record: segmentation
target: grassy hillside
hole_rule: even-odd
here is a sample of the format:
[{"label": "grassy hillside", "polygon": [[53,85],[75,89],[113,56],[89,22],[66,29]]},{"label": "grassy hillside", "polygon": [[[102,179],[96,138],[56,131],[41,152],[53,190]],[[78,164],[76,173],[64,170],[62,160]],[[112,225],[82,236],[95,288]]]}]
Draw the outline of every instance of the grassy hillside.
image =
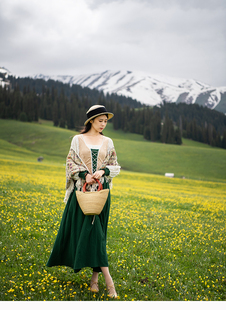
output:
[{"label": "grassy hillside", "polygon": [[[222,149],[214,148],[195,142],[184,140],[182,146],[162,144],[145,141],[143,137],[137,134],[125,133],[121,131],[114,131],[109,123],[103,134],[112,138],[116,148],[119,162],[123,169],[131,171],[163,175],[167,172],[174,173],[176,177],[182,177],[194,179],[213,180],[217,180],[226,181],[226,151]],[[41,124],[26,123],[10,120],[0,120],[0,137],[1,157],[6,157],[20,159],[31,161],[37,161],[37,156],[44,156],[44,162],[61,165],[65,163],[65,158],[67,155],[72,137],[76,134],[76,132],[51,126],[51,123],[43,121]]]}]

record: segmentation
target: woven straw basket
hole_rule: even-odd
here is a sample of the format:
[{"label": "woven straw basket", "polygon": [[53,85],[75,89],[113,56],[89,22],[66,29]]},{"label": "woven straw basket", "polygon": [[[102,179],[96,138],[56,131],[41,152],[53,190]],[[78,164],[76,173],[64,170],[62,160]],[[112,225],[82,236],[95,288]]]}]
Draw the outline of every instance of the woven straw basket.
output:
[{"label": "woven straw basket", "polygon": [[80,207],[82,211],[85,215],[99,215],[101,212],[106,202],[109,193],[109,189],[102,189],[102,185],[99,180],[95,180],[98,182],[99,186],[98,191],[92,192],[85,192],[87,183],[85,183],[83,187],[83,191],[76,191],[76,196]]}]

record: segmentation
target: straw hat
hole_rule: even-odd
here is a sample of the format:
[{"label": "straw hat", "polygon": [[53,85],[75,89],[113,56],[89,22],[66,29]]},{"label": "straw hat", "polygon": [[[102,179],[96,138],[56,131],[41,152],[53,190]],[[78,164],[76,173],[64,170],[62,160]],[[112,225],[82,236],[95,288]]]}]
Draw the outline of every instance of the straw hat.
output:
[{"label": "straw hat", "polygon": [[104,115],[106,114],[108,115],[108,119],[110,119],[115,115],[112,113],[107,111],[105,107],[106,106],[100,105],[94,105],[86,112],[87,118],[87,119],[84,124],[85,125],[92,119],[100,115]]}]

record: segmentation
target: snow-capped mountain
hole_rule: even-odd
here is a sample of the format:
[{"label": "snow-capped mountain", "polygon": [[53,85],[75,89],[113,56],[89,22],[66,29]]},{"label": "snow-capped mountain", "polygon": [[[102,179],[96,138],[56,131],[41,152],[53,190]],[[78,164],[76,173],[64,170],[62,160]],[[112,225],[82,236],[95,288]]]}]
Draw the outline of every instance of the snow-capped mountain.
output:
[{"label": "snow-capped mountain", "polygon": [[47,76],[41,74],[33,76],[33,78],[41,78],[46,80],[51,79],[60,81],[64,83],[75,84],[81,85],[83,87],[88,87],[92,89],[96,89],[105,93],[114,93],[135,99],[140,102],[150,106],[158,105],[164,102],[184,102],[188,104],[196,103],[200,105],[215,109],[226,114],[226,87],[212,87],[204,83],[191,79],[176,78],[159,75],[154,75],[141,72],[123,71],[112,71],[108,70],[100,73],[71,76],[67,75]]},{"label": "snow-capped mountain", "polygon": [[10,84],[10,82],[8,80],[8,76],[11,75],[10,71],[3,67],[0,67],[0,86],[2,87],[9,86]]},{"label": "snow-capped mountain", "polygon": [[[155,75],[142,72],[133,71],[112,71],[108,70],[100,73],[77,75],[74,76],[70,75],[45,75],[41,74],[30,76],[30,77],[35,79],[40,78],[46,80],[52,79],[66,83],[71,85],[76,84],[93,89],[96,89],[105,93],[114,93],[135,99],[144,104],[152,106],[162,104],[164,101],[169,102],[184,102],[188,104],[196,103],[203,106],[222,112],[226,114],[226,87],[211,87],[211,86],[193,79],[187,79],[170,77],[162,75]],[[3,67],[0,67],[0,86],[9,85],[8,75],[14,75],[8,70]]]}]

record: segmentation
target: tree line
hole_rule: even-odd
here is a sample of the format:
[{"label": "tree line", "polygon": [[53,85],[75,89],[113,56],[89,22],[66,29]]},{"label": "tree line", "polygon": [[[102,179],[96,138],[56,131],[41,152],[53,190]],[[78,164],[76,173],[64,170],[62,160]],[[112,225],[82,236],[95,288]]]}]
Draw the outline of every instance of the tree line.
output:
[{"label": "tree line", "polygon": [[226,148],[226,116],[222,113],[215,110],[210,110],[209,108],[201,106],[197,104],[187,105],[189,104],[183,103],[178,104],[172,103],[165,103],[159,107],[154,107],[154,110],[159,110],[162,118],[168,113],[168,116],[180,129],[182,137],[190,139],[213,146],[224,148]]},{"label": "tree line", "polygon": [[200,106],[196,104],[188,105],[184,103],[174,104],[176,103],[164,103],[163,105],[152,107],[143,107],[139,109],[118,106],[115,112],[116,116],[113,120],[114,129],[123,129],[121,130],[144,135],[144,139],[173,144],[182,144],[182,137],[190,139],[217,147],[226,148],[226,116],[221,112],[210,110],[209,108]]},{"label": "tree line", "polygon": [[172,120],[167,116],[163,122],[160,111],[159,111],[147,106],[139,109],[136,109],[128,107],[121,107],[120,105],[116,105],[114,112],[115,116],[113,119],[113,125],[114,129],[121,129],[126,132],[136,133],[143,135],[145,139],[155,142],[160,142],[172,144],[182,144],[181,133],[178,127],[176,129]]},{"label": "tree line", "polygon": [[21,78],[10,77],[11,88],[0,88],[0,118],[13,119],[24,121],[38,121],[39,118],[53,121],[54,125],[63,128],[80,130],[85,120],[85,114],[91,105],[96,104],[100,104],[105,105],[107,109],[113,112],[116,116],[111,120],[115,130],[121,129],[126,132],[141,134],[147,140],[173,144],[182,144],[182,137],[209,144],[213,146],[226,148],[226,116],[219,112],[195,105],[165,103],[158,107],[150,107],[143,105],[135,100],[114,94],[110,95],[105,95],[101,92],[82,87],[78,85],[71,85],[56,81],[51,80],[45,81],[41,79]]},{"label": "tree line", "polygon": [[49,120],[53,120],[55,126],[59,126],[63,128],[76,129],[82,126],[85,120],[86,112],[92,104],[104,104],[111,108],[116,104],[116,100],[122,106],[129,106],[138,108],[142,106],[139,102],[133,99],[122,96],[118,96],[114,94],[109,94],[105,95],[101,92],[77,85],[71,85],[56,81],[51,80],[45,81],[43,79],[17,78],[10,76],[9,79],[11,87],[10,88],[4,87],[5,88],[0,87],[0,118],[13,119],[24,121],[38,121],[39,118]]}]

